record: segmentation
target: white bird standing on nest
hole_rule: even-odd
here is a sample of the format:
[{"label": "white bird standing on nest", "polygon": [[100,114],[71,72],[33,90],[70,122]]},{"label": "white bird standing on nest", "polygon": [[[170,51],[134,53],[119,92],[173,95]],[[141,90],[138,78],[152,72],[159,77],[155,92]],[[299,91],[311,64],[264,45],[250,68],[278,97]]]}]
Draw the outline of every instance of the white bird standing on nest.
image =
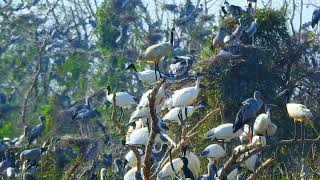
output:
[{"label": "white bird standing on nest", "polygon": [[295,134],[294,138],[296,141],[297,128],[297,124],[300,123],[301,123],[301,139],[304,140],[304,124],[306,121],[310,121],[313,119],[313,115],[310,109],[309,109],[304,105],[297,103],[290,103],[290,93],[288,89],[285,89],[285,90],[279,93],[275,98],[276,99],[282,96],[285,96],[286,98],[285,100],[287,112],[290,117],[291,118],[292,118],[295,124]]}]

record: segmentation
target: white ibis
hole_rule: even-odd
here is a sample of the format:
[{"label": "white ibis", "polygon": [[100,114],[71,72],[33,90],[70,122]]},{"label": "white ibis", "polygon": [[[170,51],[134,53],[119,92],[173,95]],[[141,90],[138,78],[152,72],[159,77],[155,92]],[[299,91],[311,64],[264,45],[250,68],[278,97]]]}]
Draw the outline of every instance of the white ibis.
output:
[{"label": "white ibis", "polygon": [[[141,147],[146,145],[149,137],[149,131],[147,127],[145,127],[143,128],[134,130],[129,136],[127,139],[126,144],[133,146]],[[160,134],[157,134],[155,142],[157,143],[161,143],[168,144],[171,146],[176,146],[176,145],[172,139],[166,134],[162,133],[158,133]]]},{"label": "white ibis", "polygon": [[[152,89],[151,89],[147,91],[142,95],[142,97],[140,99],[139,103],[137,107],[138,108],[148,107],[149,105],[149,101],[148,96],[152,93]],[[164,98],[165,96],[165,89],[163,84],[159,89],[155,97],[156,98],[155,103],[155,105],[160,105],[160,104]]]},{"label": "white ibis", "polygon": [[263,136],[253,136],[251,143],[253,145],[260,145],[261,147],[265,147],[267,145],[267,141],[265,137]]},{"label": "white ibis", "polygon": [[101,168],[100,173],[100,180],[107,180],[108,179],[107,174],[107,169],[105,168]]},{"label": "white ibis", "polygon": [[[188,118],[192,116],[194,112],[202,108],[204,108],[208,106],[207,103],[203,102],[202,102],[198,104],[200,105],[194,106],[187,106],[186,108],[182,109],[179,107],[172,108],[168,113],[164,115],[163,120],[166,122],[175,122],[179,124],[177,125],[181,125],[181,119],[183,122],[186,118],[186,114],[185,116],[186,113]],[[187,111],[188,112],[183,112],[183,111]]]},{"label": "white ibis", "polygon": [[148,84],[152,84],[156,82],[157,81],[157,77],[163,77],[165,79],[170,79],[170,77],[168,75],[161,73],[158,71],[150,70],[150,69],[138,72],[134,64],[130,64],[122,71],[125,71],[131,69],[135,72],[140,80],[144,83]]},{"label": "white ibis", "polygon": [[137,167],[135,167],[131,169],[127,172],[126,173],[124,176],[124,180],[139,180],[143,179],[143,176],[139,175],[139,178],[141,179],[137,179]]},{"label": "white ibis", "polygon": [[[124,165],[126,169],[128,168],[132,168],[137,166],[137,159],[133,151],[131,149],[125,156],[125,160]],[[142,163],[144,160],[145,154],[143,150],[139,149],[137,150],[139,151],[141,158]]]},{"label": "white ibis", "polygon": [[304,105],[297,103],[290,103],[290,93],[288,89],[285,89],[285,90],[279,93],[275,98],[278,98],[282,96],[286,96],[286,107],[288,115],[292,118],[295,124],[295,134],[294,139],[296,139],[297,123],[301,123],[301,138],[303,141],[304,137],[304,123],[307,121],[311,121],[309,120],[313,119],[313,115],[310,109],[309,109]]},{"label": "white ibis", "polygon": [[243,132],[240,128],[237,132],[233,132],[233,124],[231,123],[225,123],[227,124],[222,124],[218,126],[217,127],[212,129],[205,134],[205,138],[217,140],[225,142],[229,142],[234,138],[239,137]]},{"label": "white ibis", "polygon": [[[164,57],[168,57],[172,56],[173,48],[174,29],[174,27],[171,31],[171,35],[170,42],[165,42],[156,44],[149,47],[145,50],[139,59],[150,63],[154,63],[155,71],[155,75],[157,80],[157,71],[160,72],[159,67],[159,61]],[[161,72],[160,74],[159,73],[161,79]]]},{"label": "white ibis", "polygon": [[208,146],[201,152],[200,157],[205,157],[209,159],[216,160],[214,159],[219,159],[225,156],[226,154],[226,152],[220,145],[216,144],[212,144]]},{"label": "white ibis", "polygon": [[165,102],[163,107],[161,108],[163,109],[167,108],[170,109],[174,107],[181,107],[185,108],[186,107],[193,104],[197,98],[201,89],[200,83],[201,79],[200,75],[197,79],[196,84],[195,86],[191,87],[182,88],[182,89],[174,91],[173,95],[168,99]]},{"label": "white ibis", "polygon": [[255,121],[253,127],[253,134],[257,135],[264,136],[266,135],[267,131],[268,128],[271,123],[270,115],[271,116],[270,108],[267,108],[267,112],[265,113],[263,113],[259,115],[258,116]]},{"label": "white ibis", "polygon": [[121,112],[120,119],[122,118],[123,114],[123,108],[130,108],[130,107],[138,104],[139,99],[133,96],[126,92],[119,92],[111,94],[111,90],[110,86],[107,86],[106,99],[111,103],[113,103],[113,98],[115,94],[115,99],[116,103],[115,106],[120,107]]}]

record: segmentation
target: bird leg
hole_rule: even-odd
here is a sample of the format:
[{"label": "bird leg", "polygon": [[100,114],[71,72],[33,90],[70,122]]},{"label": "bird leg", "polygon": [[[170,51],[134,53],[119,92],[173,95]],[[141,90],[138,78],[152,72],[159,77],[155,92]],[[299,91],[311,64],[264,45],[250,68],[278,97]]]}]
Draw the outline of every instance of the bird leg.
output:
[{"label": "bird leg", "polygon": [[187,126],[188,122],[187,111],[187,107],[184,108],[185,114],[185,123]]},{"label": "bird leg", "polygon": [[256,45],[255,44],[254,39],[255,39],[253,34],[252,36],[252,46]]},{"label": "bird leg", "polygon": [[295,129],[294,127],[295,131],[294,136],[294,140],[297,140],[297,133],[298,125],[295,121]]},{"label": "bird leg", "polygon": [[301,122],[301,140],[304,141],[304,124],[305,123]]},{"label": "bird leg", "polygon": [[156,81],[158,80],[157,77],[157,63],[155,63],[154,66],[155,75]]},{"label": "bird leg", "polygon": [[160,78],[161,80],[162,76],[160,72],[159,65],[159,63],[155,63],[157,64],[157,70],[159,73]]},{"label": "bird leg", "polygon": [[182,110],[180,109],[178,113],[178,118],[183,126],[184,126],[184,123],[182,115]]}]

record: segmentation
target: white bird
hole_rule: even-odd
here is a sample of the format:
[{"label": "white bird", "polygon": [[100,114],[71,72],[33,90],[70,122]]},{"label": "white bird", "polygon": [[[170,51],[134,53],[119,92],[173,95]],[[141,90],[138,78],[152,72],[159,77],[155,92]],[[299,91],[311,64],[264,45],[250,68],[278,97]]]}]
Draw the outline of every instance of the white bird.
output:
[{"label": "white bird", "polygon": [[304,124],[306,121],[310,121],[313,119],[313,115],[310,109],[309,109],[304,105],[297,103],[293,103],[289,102],[290,100],[290,91],[287,89],[285,89],[285,90],[279,93],[275,98],[275,99],[280,97],[281,96],[285,95],[286,97],[286,107],[288,114],[293,120],[295,124],[295,134],[294,139],[296,139],[296,137],[297,123],[301,123],[301,138],[303,141],[304,137]]},{"label": "white bird", "polygon": [[[126,145],[127,144],[131,146],[137,146],[139,147],[144,146],[147,144],[149,137],[149,131],[147,127],[145,127],[143,128],[134,130],[129,136],[126,141]],[[171,146],[176,146],[175,142],[166,134],[162,133],[158,133],[155,140],[156,143],[160,143],[167,144]]]},{"label": "white bird", "polygon": [[253,145],[261,145],[261,147],[265,147],[267,145],[267,141],[265,137],[263,136],[253,136],[251,143]]},{"label": "white bird", "polygon": [[265,113],[263,113],[259,115],[258,116],[255,120],[253,127],[253,131],[254,135],[256,135],[265,136],[267,132],[268,127],[271,123],[271,118],[270,120],[271,115],[270,108],[267,108],[267,112]]},{"label": "white bird", "polygon": [[[202,108],[208,107],[207,106],[207,104],[203,102],[202,102],[198,104],[200,105],[194,106],[186,106],[188,107],[181,109],[183,108],[178,107],[172,108],[167,114],[166,113],[162,119],[166,122],[175,122],[179,124],[177,125],[181,125],[182,122],[180,122],[186,119],[186,113],[188,118],[192,116],[194,112]],[[183,112],[186,111],[188,112]]]},{"label": "white bird", "polygon": [[150,69],[138,72],[134,64],[131,64],[127,66],[123,71],[125,71],[129,69],[133,69],[137,75],[140,80],[144,83],[148,84],[152,84],[157,82],[157,77],[161,77],[165,79],[170,79],[170,77],[168,75],[161,73],[158,71],[150,70]]},{"label": "white bird", "polygon": [[267,132],[267,136],[274,136],[275,133],[277,129],[277,125],[276,125],[273,123],[271,123],[268,127]]},{"label": "white bird", "polygon": [[240,142],[243,144],[246,142],[249,142],[249,139],[252,133],[249,131],[251,131],[251,127],[250,129],[249,125],[245,124],[243,130],[243,132],[239,137]]},{"label": "white bird", "polygon": [[197,84],[193,87],[189,87],[178,90],[176,90],[170,98],[166,100],[163,107],[161,108],[163,109],[167,108],[170,109],[174,107],[186,107],[193,104],[194,102],[197,98],[201,89],[200,85],[201,77],[198,77],[196,83]]},{"label": "white bird", "polygon": [[[126,173],[124,177],[124,180],[136,180],[136,179],[135,175],[136,177],[137,167],[135,167],[131,169],[127,172]],[[144,178],[144,176],[141,177]]]},{"label": "white bird", "polygon": [[191,68],[191,66],[193,62],[193,56],[191,55],[187,55],[189,56],[179,56],[173,57],[177,60],[174,63],[170,64],[169,68],[170,70],[169,72],[171,73],[177,78],[185,77],[188,73],[188,72]]},{"label": "white bird", "polygon": [[11,167],[8,167],[6,170],[6,175],[8,179],[11,179],[15,177],[15,168]]},{"label": "white bird", "polygon": [[217,127],[212,129],[205,134],[205,138],[217,140],[225,142],[229,142],[234,138],[239,137],[243,132],[243,130],[239,129],[237,132],[233,133],[233,124],[231,123],[227,123],[217,126]]},{"label": "white bird", "polygon": [[[116,106],[120,107],[121,108],[129,108],[134,105],[138,105],[137,104],[138,99],[135,97],[131,95],[126,92],[117,92],[116,95],[115,99],[116,101]],[[114,94],[111,94],[110,87],[109,85],[107,88],[107,92],[106,96],[107,100],[111,103],[113,103],[113,100]]]},{"label": "white bird", "polygon": [[[152,89],[151,89],[147,91],[142,95],[142,96],[137,107],[138,108],[148,107],[149,105],[149,101],[148,96],[152,93]],[[164,83],[159,89],[155,97],[156,98],[155,103],[155,105],[160,105],[160,104],[164,98],[165,96],[165,94]]]},{"label": "white bird", "polygon": [[187,172],[189,176],[190,175],[192,174],[192,175],[195,179],[199,177],[200,171],[200,161],[198,157],[193,153],[192,152],[188,152],[185,157],[183,157],[177,158],[172,160],[172,166],[170,162],[169,162],[165,164],[159,173],[157,179],[162,179],[170,177],[175,177],[175,173],[172,168],[173,165],[175,171],[179,174],[184,174],[185,176]]},{"label": "white bird", "polygon": [[[137,109],[133,112],[132,113],[130,117],[129,122],[130,123],[136,120],[136,119],[143,118],[149,118],[151,117],[150,113],[150,109],[148,105],[147,107],[135,108]],[[155,109],[157,114],[158,113],[159,113],[162,107],[163,103],[159,104],[161,105],[156,105]]]},{"label": "white bird", "polygon": [[105,168],[101,168],[100,173],[100,180],[107,180],[108,179],[107,174],[107,169]]},{"label": "white bird", "polygon": [[226,152],[220,145],[216,144],[212,144],[208,146],[201,152],[200,157],[205,157],[211,159],[219,159],[225,156],[226,154]]},{"label": "white bird", "polygon": [[[137,167],[137,159],[133,151],[132,150],[128,152],[125,156],[125,161],[126,159],[124,166],[127,166],[133,168],[133,167]],[[143,162],[145,157],[145,156],[144,152],[140,149],[137,150],[139,151],[141,158],[141,162]]]},{"label": "white bird", "polygon": [[246,160],[245,160],[244,164],[247,169],[253,172],[258,168],[256,167],[259,167],[261,163],[261,160],[257,154],[255,154],[253,155]]},{"label": "white bird", "polygon": [[[240,174],[240,170],[239,167],[234,168],[236,169],[232,169],[234,170],[230,172],[227,177],[227,180],[237,180],[238,178],[236,177]],[[222,169],[223,168],[219,169],[218,174],[217,172],[218,176],[220,177]],[[219,179],[221,178],[217,178]]]}]

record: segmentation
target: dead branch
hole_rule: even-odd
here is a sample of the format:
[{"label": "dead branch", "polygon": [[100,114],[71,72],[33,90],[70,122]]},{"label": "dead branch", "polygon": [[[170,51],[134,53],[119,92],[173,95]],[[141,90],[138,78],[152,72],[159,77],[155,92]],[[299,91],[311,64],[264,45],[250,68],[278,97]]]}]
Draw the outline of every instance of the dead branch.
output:
[{"label": "dead branch", "polygon": [[155,108],[155,102],[156,98],[155,97],[162,84],[166,81],[162,80],[161,81],[156,84],[156,85],[152,90],[152,91],[148,97],[151,119],[150,133],[147,144],[146,149],[144,164],[143,169],[144,178],[145,180],[149,180],[153,179],[152,176],[151,169],[152,165],[152,161],[151,157],[152,151],[155,141],[156,136],[160,131],[159,127],[157,126],[157,122],[158,120]]},{"label": "dead branch", "polygon": [[47,42],[49,36],[48,36],[49,34],[47,33],[44,40],[43,40],[42,44],[39,49],[39,54],[37,58],[37,70],[33,77],[32,82],[32,83],[24,98],[22,107],[21,118],[21,122],[24,127],[25,125],[25,120],[27,104],[31,93],[33,89],[34,89],[39,76],[41,71],[42,61],[41,62],[43,52],[45,49]]}]

